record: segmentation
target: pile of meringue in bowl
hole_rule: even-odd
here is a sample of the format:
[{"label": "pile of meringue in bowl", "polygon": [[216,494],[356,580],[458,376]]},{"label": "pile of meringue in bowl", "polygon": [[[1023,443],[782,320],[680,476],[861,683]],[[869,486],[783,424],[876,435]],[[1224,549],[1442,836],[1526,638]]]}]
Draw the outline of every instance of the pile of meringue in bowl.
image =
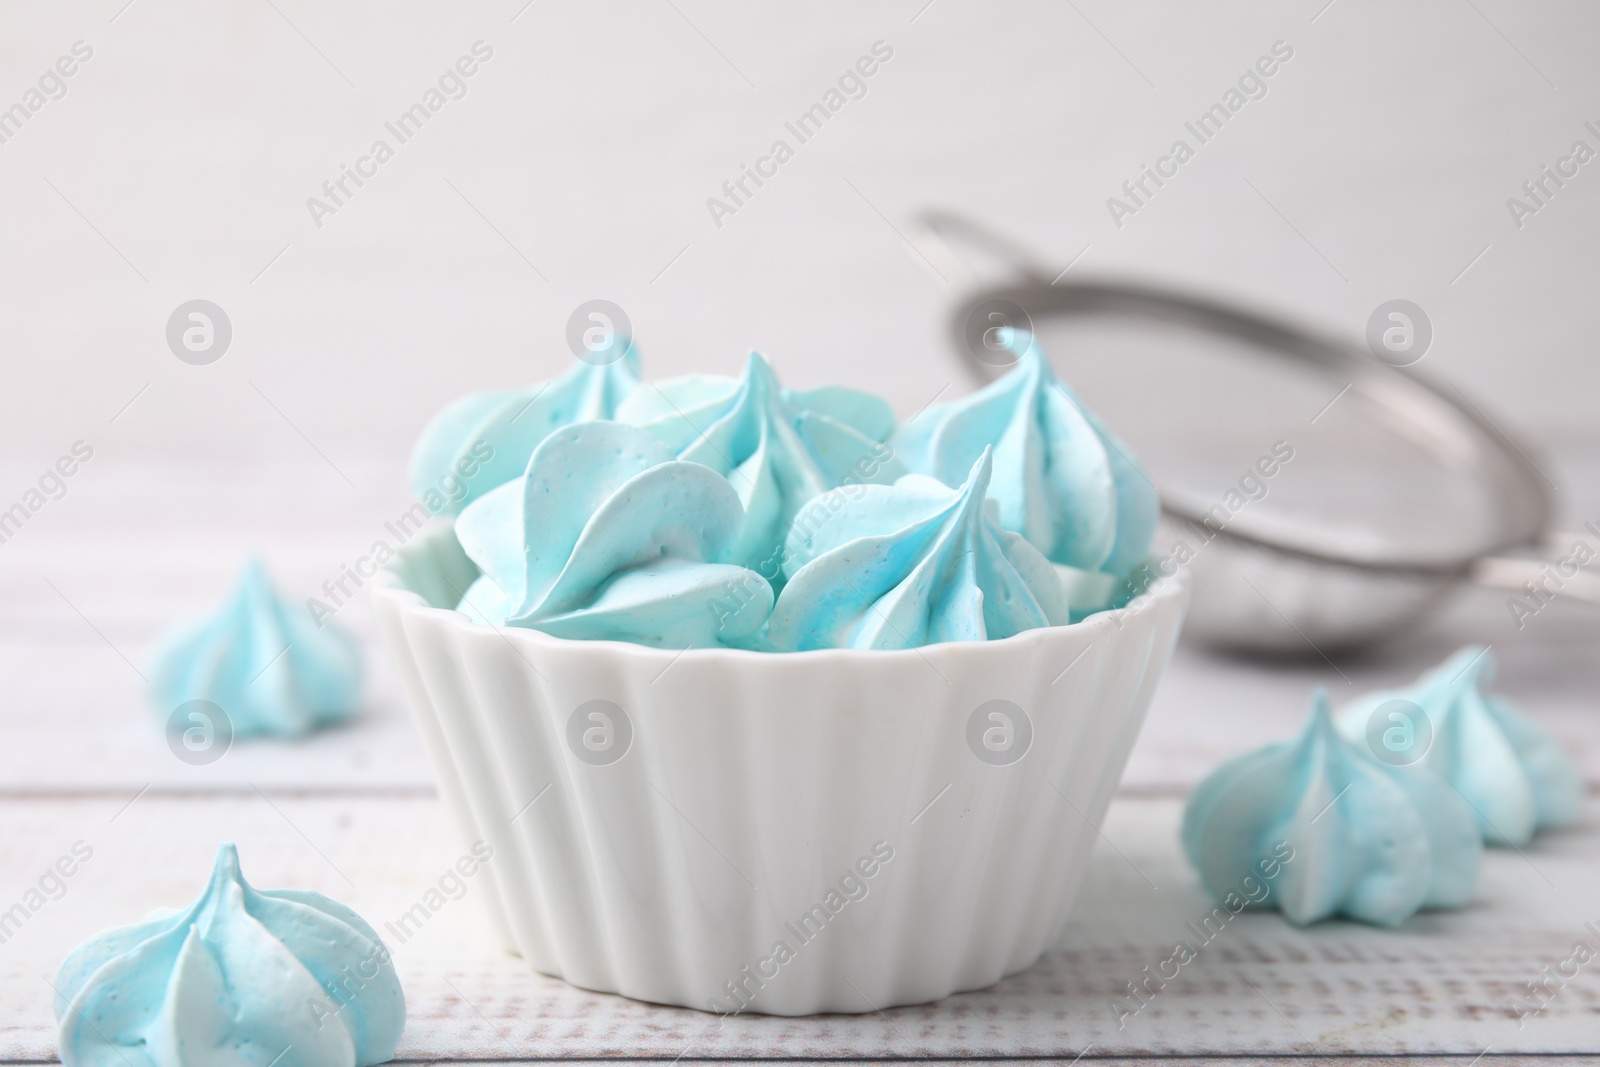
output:
[{"label": "pile of meringue in bowl", "polygon": [[1160,507],[1144,470],[1057,378],[1029,335],[1017,333],[1014,370],[971,396],[925,410],[901,427],[885,401],[848,388],[785,389],[767,359],[752,353],[742,376],[640,381],[634,348],[526,390],[471,395],[446,407],[420,436],[410,469],[420,508],[439,519],[403,545],[375,584],[374,604],[446,801],[466,837],[494,847],[489,908],[506,944],[538,970],[586,988],[723,1013],[866,1012],[983,987],[1030,966],[1061,934],[1092,845],[1182,623],[1187,591],[1146,562]]}]

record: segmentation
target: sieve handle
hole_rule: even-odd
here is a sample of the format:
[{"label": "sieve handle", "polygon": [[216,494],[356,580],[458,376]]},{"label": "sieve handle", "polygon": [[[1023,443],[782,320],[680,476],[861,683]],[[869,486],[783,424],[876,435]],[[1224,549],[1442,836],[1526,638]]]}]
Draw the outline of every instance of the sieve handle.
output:
[{"label": "sieve handle", "polygon": [[1522,595],[1511,600],[1512,610],[1521,618],[1526,618],[1516,607],[1518,601],[1530,615],[1558,596],[1600,607],[1600,574],[1584,569],[1578,557],[1585,554],[1588,560],[1600,558],[1600,551],[1591,537],[1576,533],[1552,533],[1546,537],[1540,553],[1521,557],[1484,557],[1474,562],[1470,574],[1471,580],[1480,586],[1513,591]]}]

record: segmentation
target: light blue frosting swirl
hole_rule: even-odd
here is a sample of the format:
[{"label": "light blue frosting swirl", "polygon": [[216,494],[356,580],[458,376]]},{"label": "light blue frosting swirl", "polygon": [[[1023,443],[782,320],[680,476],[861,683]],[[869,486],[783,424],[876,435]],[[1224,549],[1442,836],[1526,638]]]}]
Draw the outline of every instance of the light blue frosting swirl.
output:
[{"label": "light blue frosting swirl", "polygon": [[620,358],[604,365],[577,360],[569,370],[556,379],[524,389],[483,392],[462,396],[439,411],[423,430],[412,450],[410,478],[414,493],[434,514],[454,514],[494,487],[521,476],[534,449],[551,431],[583,421],[610,419],[638,382],[639,364],[636,350],[630,342]]},{"label": "light blue frosting swirl", "polygon": [[[931,407],[910,421],[893,437],[893,447],[910,469],[956,485],[986,448],[994,448],[994,472],[989,492],[999,505],[999,522],[1007,529],[1023,535],[1053,562],[1078,570],[1123,579],[1146,558],[1160,512],[1154,484],[1136,461],[1056,375],[1030,333],[1013,332],[1010,343],[1019,358],[1016,368],[965,399]],[[1113,581],[1100,583],[1108,596]]]},{"label": "light blue frosting swirl", "polygon": [[1465,647],[1406,689],[1366,695],[1341,709],[1337,720],[1341,732],[1359,743],[1365,737],[1369,716],[1384,702],[1397,698],[1413,702],[1426,715],[1433,737],[1427,752],[1407,769],[1432,774],[1452,784],[1472,807],[1485,840],[1492,845],[1525,846],[1539,829],[1571,824],[1580,812],[1586,787],[1575,763],[1542,727],[1513,710],[1507,703],[1484,693],[1484,687],[1494,676],[1494,660],[1485,648]]},{"label": "light blue frosting swirl", "polygon": [[1446,784],[1429,776],[1404,773],[1344,740],[1333,726],[1325,692],[1318,690],[1309,722],[1296,740],[1272,744],[1227,761],[1198,785],[1186,804],[1181,833],[1185,853],[1209,892],[1221,899],[1283,844],[1293,851],[1261,902],[1279,908],[1292,923],[1303,925],[1337,914],[1378,925],[1395,926],[1422,907],[1456,907],[1468,901],[1475,885],[1481,842],[1471,810]]},{"label": "light blue frosting swirl", "polygon": [[987,448],[980,454],[959,490],[919,474],[903,476],[893,486],[863,485],[834,489],[804,507],[788,535],[784,553],[785,584],[773,612],[763,645],[777,652],[822,648],[901,649],[942,642],[996,639],[1069,620],[1069,604],[1059,576],[1047,560],[1029,542],[997,525],[986,497],[993,461]]},{"label": "light blue frosting swirl", "polygon": [[730,560],[755,570],[774,583],[781,582],[781,552],[789,528],[802,506],[817,495],[844,484],[892,482],[906,471],[884,442],[895,426],[888,403],[864,393],[837,386],[799,392],[781,388],[771,366],[762,354],[751,352],[742,379],[694,376],[643,385],[619,407],[618,420],[641,426],[665,443],[678,458],[710,467],[733,484],[747,517]]},{"label": "light blue frosting swirl", "polygon": [[705,465],[673,459],[672,449],[643,429],[614,422],[591,422],[555,431],[533,451],[524,477],[501,486],[469,505],[456,520],[456,534],[464,550],[484,573],[463,596],[458,609],[479,622],[529,627],[563,638],[627,641],[672,648],[704,647],[745,638],[763,623],[774,601],[771,587],[757,574],[729,562],[745,519],[738,495],[726,479]]},{"label": "light blue frosting swirl", "polygon": [[251,1067],[365,1067],[392,1059],[407,1016],[403,993],[388,952],[373,928],[349,908],[314,891],[253,889],[242,877],[234,845],[220,846],[209,885],[187,909],[101,933],[71,952],[56,974],[54,1010],[59,1024],[59,1054],[66,1067],[197,1067],[231,1063]]},{"label": "light blue frosting swirl", "polygon": [[172,632],[160,640],[146,670],[155,707],[164,717],[189,700],[208,700],[220,707],[230,722],[234,738],[256,735],[298,736],[349,718],[359,708],[361,667],[357,644],[343,629],[324,619],[319,626],[304,606],[288,603],[274,591],[259,558],[247,559],[237,583],[222,606],[210,617]]}]

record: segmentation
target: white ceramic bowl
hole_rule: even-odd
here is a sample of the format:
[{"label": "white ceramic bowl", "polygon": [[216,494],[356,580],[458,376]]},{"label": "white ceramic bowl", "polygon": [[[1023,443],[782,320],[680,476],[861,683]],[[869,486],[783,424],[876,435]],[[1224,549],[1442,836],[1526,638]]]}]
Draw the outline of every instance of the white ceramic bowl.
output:
[{"label": "white ceramic bowl", "polygon": [[469,842],[484,838],[494,849],[486,895],[507,944],[541,972],[589,989],[691,1008],[788,1014],[869,1011],[981,988],[1029,967],[1059,937],[1105,813],[1181,625],[1187,591],[1174,581],[1123,609],[993,642],[944,644],[894,653],[839,650],[776,654],[710,649],[675,652],[622,643],[561,640],[529,629],[487,627],[449,609],[478,574],[446,526],[415,536],[375,583],[374,604],[447,803]]}]

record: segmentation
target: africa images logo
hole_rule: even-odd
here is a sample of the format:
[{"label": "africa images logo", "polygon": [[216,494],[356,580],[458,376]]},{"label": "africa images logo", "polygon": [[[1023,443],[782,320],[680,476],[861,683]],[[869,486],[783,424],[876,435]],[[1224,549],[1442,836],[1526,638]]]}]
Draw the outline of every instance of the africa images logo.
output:
[{"label": "africa images logo", "polygon": [[468,82],[494,55],[494,48],[481,39],[471,45],[469,54],[462,55],[438,77],[436,84],[426,89],[420,98],[383,126],[395,144],[382,136],[374,140],[367,153],[357,157],[353,166],[341,163],[339,175],[322,183],[322,198],[314,195],[306,199],[306,206],[316,228],[322,228],[324,218],[338,213],[369,180],[377,176],[380,167],[396,157],[398,147],[410,141],[448,102],[464,98],[469,92]]},{"label": "africa images logo", "polygon": [[1020,705],[1006,699],[994,699],[978,705],[969,716],[965,732],[969,750],[981,761],[992,766],[1007,766],[1018,762],[1027,754],[1033,739],[1033,727],[1030,717]]},{"label": "africa images logo", "polygon": [[839,76],[835,85],[826,89],[819,100],[783,126],[796,142],[793,146],[785,138],[777,138],[766,153],[756,158],[753,165],[741,163],[738,176],[721,183],[722,197],[707,197],[706,204],[712,222],[720,230],[725,218],[736,214],[770,180],[778,176],[781,166],[795,158],[797,146],[805,144],[821,132],[823,126],[849,102],[863,99],[869,92],[868,82],[894,55],[894,48],[881,38],[871,44],[870,53],[861,56]]},{"label": "africa images logo", "polygon": [[1177,177],[1182,166],[1195,157],[1198,146],[1204,145],[1221,133],[1225,125],[1251,101],[1263,100],[1269,93],[1268,81],[1295,55],[1293,47],[1283,40],[1273,42],[1269,54],[1260,56],[1222,95],[1220,101],[1205,109],[1194,121],[1183,124],[1196,143],[1192,146],[1187,139],[1179,138],[1172,143],[1168,153],[1157,158],[1154,165],[1141,164],[1139,176],[1122,183],[1123,197],[1111,196],[1105,201],[1111,220],[1119,230],[1123,227],[1125,218],[1137,214],[1169,180]]}]

